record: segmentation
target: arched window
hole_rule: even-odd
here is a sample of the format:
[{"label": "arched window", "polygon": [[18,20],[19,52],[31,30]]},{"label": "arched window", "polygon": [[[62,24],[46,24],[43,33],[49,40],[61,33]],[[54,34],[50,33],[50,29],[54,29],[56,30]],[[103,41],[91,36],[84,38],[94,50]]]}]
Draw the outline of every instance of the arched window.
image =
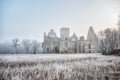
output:
[{"label": "arched window", "polygon": [[81,53],[81,44],[79,44],[79,53]]},{"label": "arched window", "polygon": [[91,49],[91,44],[89,42],[88,48]]},{"label": "arched window", "polygon": [[85,44],[83,42],[83,53],[85,53]]},{"label": "arched window", "polygon": [[56,38],[57,37],[56,34],[52,28],[48,34],[48,36],[52,38]]},{"label": "arched window", "polygon": [[59,53],[58,49],[59,48],[55,47],[55,53]]},{"label": "arched window", "polygon": [[88,46],[89,50],[89,53],[91,53],[91,49],[90,51],[91,47],[91,45],[90,42]]},{"label": "arched window", "polygon": [[47,48],[47,52],[49,52],[49,48]]}]

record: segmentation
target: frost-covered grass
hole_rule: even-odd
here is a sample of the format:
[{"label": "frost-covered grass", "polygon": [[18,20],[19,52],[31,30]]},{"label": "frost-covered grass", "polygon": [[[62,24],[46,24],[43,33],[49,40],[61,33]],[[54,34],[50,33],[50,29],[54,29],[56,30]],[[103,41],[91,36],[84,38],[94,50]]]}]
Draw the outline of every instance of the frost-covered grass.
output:
[{"label": "frost-covered grass", "polygon": [[9,55],[11,54],[0,55],[0,80],[107,80],[107,78],[110,78],[110,73],[115,73],[120,71],[120,57],[110,56],[104,56],[99,53],[96,53],[92,54],[19,54]]}]

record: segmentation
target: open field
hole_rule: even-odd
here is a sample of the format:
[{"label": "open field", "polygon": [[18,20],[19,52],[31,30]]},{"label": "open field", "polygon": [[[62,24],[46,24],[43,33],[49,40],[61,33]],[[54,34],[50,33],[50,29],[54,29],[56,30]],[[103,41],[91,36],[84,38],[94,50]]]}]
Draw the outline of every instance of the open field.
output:
[{"label": "open field", "polygon": [[120,80],[120,57],[112,56],[104,56],[99,53],[95,53],[93,54],[16,54],[12,55],[10,54],[0,55],[0,80]]}]

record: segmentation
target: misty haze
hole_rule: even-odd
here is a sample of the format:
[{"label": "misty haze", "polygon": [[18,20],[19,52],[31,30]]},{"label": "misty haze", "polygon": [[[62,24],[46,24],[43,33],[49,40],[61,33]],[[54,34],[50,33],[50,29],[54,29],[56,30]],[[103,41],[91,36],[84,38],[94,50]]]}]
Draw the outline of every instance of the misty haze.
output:
[{"label": "misty haze", "polygon": [[0,80],[120,80],[120,1],[118,0],[60,0],[29,0],[1,0],[0,3]]}]

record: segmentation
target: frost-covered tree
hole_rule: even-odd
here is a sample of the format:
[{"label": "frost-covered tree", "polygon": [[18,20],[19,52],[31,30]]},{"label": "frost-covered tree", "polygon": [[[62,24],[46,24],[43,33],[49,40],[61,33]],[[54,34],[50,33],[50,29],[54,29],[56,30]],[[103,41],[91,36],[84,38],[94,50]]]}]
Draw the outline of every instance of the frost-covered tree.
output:
[{"label": "frost-covered tree", "polygon": [[11,47],[11,43],[7,41],[0,43],[0,54],[9,54],[13,53],[13,48]]},{"label": "frost-covered tree", "polygon": [[108,28],[109,29],[105,29],[104,31],[99,32],[99,36],[98,34],[99,40],[99,48],[100,52],[102,52],[104,54],[111,54],[111,53],[113,50],[118,48],[117,40],[118,34],[117,30],[116,29],[112,29]]},{"label": "frost-covered tree", "polygon": [[120,30],[120,16],[119,14],[118,21],[118,27]]},{"label": "frost-covered tree", "polygon": [[30,51],[30,49],[31,45],[30,40],[24,39],[22,42],[23,45],[26,53],[29,53]]},{"label": "frost-covered tree", "polygon": [[113,29],[112,32],[112,39],[113,37],[112,41],[113,40],[112,44],[114,45],[112,45],[114,49],[118,49],[118,45],[117,40],[119,39],[117,39],[119,35],[117,30],[115,29]]},{"label": "frost-covered tree", "polygon": [[99,33],[98,31],[98,49],[99,47],[98,51],[104,54],[106,52],[106,48],[105,45],[106,47],[105,42],[105,36],[104,31],[100,31]]},{"label": "frost-covered tree", "polygon": [[40,46],[40,43],[38,41],[34,40],[33,39],[32,44],[33,54],[36,54]]},{"label": "frost-covered tree", "polygon": [[120,16],[119,14],[118,21],[118,47],[120,50]]},{"label": "frost-covered tree", "polygon": [[15,49],[15,53],[18,53],[18,51],[19,39],[18,38],[14,38],[12,41],[12,44],[14,45],[12,45]]}]

